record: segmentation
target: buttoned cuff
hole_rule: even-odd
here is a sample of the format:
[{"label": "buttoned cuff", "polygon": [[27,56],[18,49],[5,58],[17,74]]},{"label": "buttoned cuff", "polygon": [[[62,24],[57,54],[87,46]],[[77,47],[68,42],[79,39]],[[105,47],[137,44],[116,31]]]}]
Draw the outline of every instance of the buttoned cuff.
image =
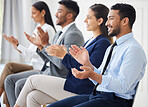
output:
[{"label": "buttoned cuff", "polygon": [[24,49],[25,51],[24,45],[23,47],[20,43],[17,47],[17,49],[21,51],[21,53]]}]

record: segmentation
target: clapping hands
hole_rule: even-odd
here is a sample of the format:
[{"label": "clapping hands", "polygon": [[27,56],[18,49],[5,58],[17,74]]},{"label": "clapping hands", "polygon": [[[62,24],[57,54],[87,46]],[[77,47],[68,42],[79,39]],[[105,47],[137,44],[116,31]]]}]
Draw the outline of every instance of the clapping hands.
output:
[{"label": "clapping hands", "polygon": [[45,32],[43,31],[41,27],[37,27],[38,31],[38,33],[37,31],[39,38],[40,36],[40,41],[43,47],[45,47],[48,43],[49,45],[49,36],[47,31]]},{"label": "clapping hands", "polygon": [[37,46],[38,46],[42,45],[40,39],[40,37],[35,34],[34,33],[34,37],[29,35],[25,32],[23,33],[25,34],[27,39],[33,44]]},{"label": "clapping hands", "polygon": [[91,73],[94,71],[89,67],[85,66],[81,66],[80,69],[84,70],[83,71],[79,71],[75,68],[72,68],[72,74],[77,78],[81,79],[85,79],[91,77]]},{"label": "clapping hands", "polygon": [[41,27],[37,27],[38,31],[38,33],[37,31],[38,37],[35,33],[34,36],[34,37],[27,34],[26,32],[24,33],[29,41],[35,45],[37,46],[41,46],[44,47],[48,44],[49,44],[48,40],[49,42],[49,36],[47,31],[45,32],[43,31]]},{"label": "clapping hands", "polygon": [[45,50],[47,53],[48,51],[48,55],[57,57],[61,59],[65,58],[64,57],[68,52],[67,53],[67,48],[63,45],[60,46],[56,44],[57,45],[52,45],[47,47]]},{"label": "clapping hands", "polygon": [[14,46],[15,49],[19,43],[17,39],[12,36],[10,36],[10,37],[5,34],[3,34],[3,36],[5,39],[6,40]]},{"label": "clapping hands", "polygon": [[77,61],[83,65],[87,66],[90,65],[89,57],[89,53],[88,52],[85,48],[81,46],[79,49],[79,47],[75,45],[71,45],[71,48],[69,48],[69,52]]}]

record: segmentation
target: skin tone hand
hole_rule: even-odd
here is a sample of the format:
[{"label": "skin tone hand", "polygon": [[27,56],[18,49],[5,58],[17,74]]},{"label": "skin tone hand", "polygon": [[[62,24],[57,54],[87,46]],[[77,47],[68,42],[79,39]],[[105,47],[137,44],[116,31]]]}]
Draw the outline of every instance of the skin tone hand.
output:
[{"label": "skin tone hand", "polygon": [[15,49],[16,49],[16,48],[19,43],[17,39],[12,36],[10,36],[10,37],[5,34],[3,34],[3,36],[7,41],[13,45]]},{"label": "skin tone hand", "polygon": [[79,47],[75,45],[71,45],[72,48],[69,48],[69,53],[80,63],[85,66],[89,66],[92,70],[93,68],[93,67],[89,59],[89,55],[87,50],[83,47],[81,45],[80,49]]},{"label": "skin tone hand", "polygon": [[87,66],[82,66],[79,68],[83,70],[84,71],[78,71],[76,68],[72,68],[72,73],[76,78],[83,79],[89,78],[93,80],[94,80],[100,84],[101,84],[102,80],[102,75],[98,74],[99,73],[94,72],[94,70]]},{"label": "skin tone hand", "polygon": [[25,34],[27,39],[33,44],[37,46],[40,46],[41,45],[40,38],[40,37],[35,34],[34,33],[34,37],[29,35],[25,32],[23,33]]},{"label": "skin tone hand", "polygon": [[42,27],[37,27],[38,31],[39,32],[37,32],[40,38],[41,43],[43,47],[44,47],[49,44],[49,36],[47,31],[45,32],[40,28]]},{"label": "skin tone hand", "polygon": [[16,104],[14,106],[15,107],[21,107]]},{"label": "skin tone hand", "polygon": [[18,40],[12,36],[10,36],[10,37],[5,34],[3,34],[4,38],[10,43],[11,43],[16,50],[21,53],[23,53],[21,51],[17,49],[17,45],[19,44]]},{"label": "skin tone hand", "polygon": [[47,53],[48,51],[48,55],[57,57],[61,59],[65,58],[64,57],[68,52],[67,53],[67,48],[63,45],[60,46],[56,44],[57,45],[52,45],[47,47],[45,50]]}]

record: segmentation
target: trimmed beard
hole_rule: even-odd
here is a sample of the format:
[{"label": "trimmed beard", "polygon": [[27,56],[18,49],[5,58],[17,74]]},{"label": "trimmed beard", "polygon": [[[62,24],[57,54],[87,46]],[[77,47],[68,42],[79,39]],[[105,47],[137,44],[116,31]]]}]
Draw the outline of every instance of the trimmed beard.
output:
[{"label": "trimmed beard", "polygon": [[111,37],[113,37],[119,34],[120,32],[120,27],[119,26],[117,27],[110,33],[107,34]]}]

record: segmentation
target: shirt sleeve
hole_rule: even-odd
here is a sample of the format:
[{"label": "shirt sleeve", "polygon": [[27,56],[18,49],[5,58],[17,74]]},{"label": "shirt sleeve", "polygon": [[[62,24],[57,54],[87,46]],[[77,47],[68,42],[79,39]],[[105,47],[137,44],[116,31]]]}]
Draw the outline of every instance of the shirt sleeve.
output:
[{"label": "shirt sleeve", "polygon": [[[117,75],[113,77],[114,76],[108,75],[103,75],[102,77],[102,81],[101,85],[104,87],[105,87],[110,90],[113,90],[114,92],[121,93],[126,93],[134,83],[135,81],[135,83],[139,81],[143,76],[144,75],[145,67],[146,63],[143,62],[145,62],[145,58],[142,50],[139,48],[132,46],[134,47],[129,47],[123,55],[122,62],[120,66],[119,71],[115,71],[120,73],[117,73]],[[110,72],[112,72],[111,70]]]},{"label": "shirt sleeve", "polygon": [[[94,65],[94,72],[99,73],[97,74],[101,74],[101,70],[96,68]],[[94,80],[89,78],[94,84],[96,84],[98,83]]]},{"label": "shirt sleeve", "polygon": [[24,46],[20,44],[19,44],[17,48],[20,52],[21,50],[21,54],[26,57],[29,57],[30,59],[33,58],[37,58],[38,56],[36,52],[37,46],[36,46],[32,44],[29,44],[31,45],[27,48]]}]

